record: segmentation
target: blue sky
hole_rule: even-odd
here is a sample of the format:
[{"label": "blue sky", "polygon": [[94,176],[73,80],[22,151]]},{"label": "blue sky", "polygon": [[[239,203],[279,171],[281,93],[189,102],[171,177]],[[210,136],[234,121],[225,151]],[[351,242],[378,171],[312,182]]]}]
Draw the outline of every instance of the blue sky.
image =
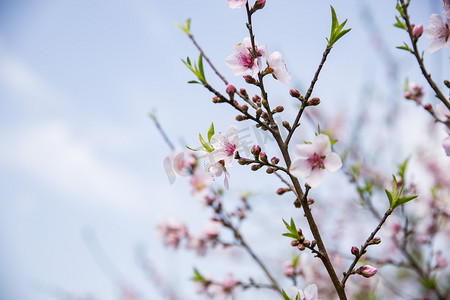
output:
[{"label": "blue sky", "polygon": [[[155,289],[148,283],[134,260],[135,245],[145,245],[161,270],[190,294],[195,290],[187,281],[191,269],[190,256],[177,256],[165,251],[153,233],[158,216],[183,216],[196,222],[197,210],[206,219],[207,213],[192,205],[196,200],[189,195],[189,188],[183,177],[170,186],[161,163],[169,151],[148,117],[148,113],[155,110],[160,122],[178,146],[195,142],[199,131],[206,131],[211,121],[224,131],[235,121],[231,109],[211,103],[209,94],[198,86],[185,84],[192,76],[179,60],[188,56],[197,57],[197,52],[186,37],[172,24],[192,17],[192,30],[207,53],[228,78],[237,85],[243,85],[242,78],[234,78],[222,60],[232,53],[232,47],[246,36],[243,10],[229,10],[224,0],[167,1],[143,0],[118,1],[92,0],[88,1],[24,0],[0,2],[0,165],[1,229],[0,264],[2,268],[2,283],[10,289],[2,299],[54,299],[46,289],[57,286],[74,293],[94,293],[100,299],[117,299],[117,290],[95,261],[83,237],[86,230],[95,232],[102,246],[123,274],[123,281],[132,283],[151,299],[156,299]],[[346,1],[332,2],[340,19],[349,18],[348,25],[354,29],[334,49],[317,86],[317,95],[334,100],[325,110],[342,109],[355,110],[362,86],[372,83],[385,97],[388,92],[385,66],[381,61],[362,12],[364,2],[375,17],[381,35],[400,67],[401,83],[407,73],[421,81],[411,57],[394,49],[406,36],[392,27],[395,1]],[[291,105],[287,92],[292,87],[304,88],[309,81],[320,59],[329,31],[329,2],[276,0],[268,2],[265,12],[255,19],[256,36],[260,44],[268,44],[270,51],[281,50],[293,79],[287,87],[276,81],[268,83],[274,99],[287,106]],[[448,48],[430,58],[430,64],[438,76],[448,76]],[[427,25],[432,5],[419,5],[412,8],[413,16]],[[215,86],[222,86],[209,70],[207,75]],[[440,1],[429,1],[434,4],[436,14],[440,11]],[[234,182],[237,187],[246,186],[238,178]],[[174,265],[184,270],[174,275]]]}]

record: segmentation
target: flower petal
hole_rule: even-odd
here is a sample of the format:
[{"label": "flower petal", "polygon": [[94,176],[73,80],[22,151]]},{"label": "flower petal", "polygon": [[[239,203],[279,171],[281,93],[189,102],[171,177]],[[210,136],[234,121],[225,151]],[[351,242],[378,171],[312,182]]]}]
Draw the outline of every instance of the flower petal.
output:
[{"label": "flower petal", "polygon": [[318,186],[323,180],[325,175],[325,171],[324,170],[319,168],[315,168],[315,169],[311,171],[311,173],[306,179],[306,183],[312,188],[314,188]]},{"label": "flower petal", "polygon": [[305,296],[305,300],[317,300],[318,298],[318,293],[317,286],[314,284],[310,284],[312,285],[308,285],[304,290]]},{"label": "flower petal", "polygon": [[342,162],[340,156],[333,152],[329,154],[324,161],[324,165],[326,169],[330,172],[334,172],[341,168],[342,166]]},{"label": "flower petal", "polygon": [[331,144],[328,135],[322,134],[318,134],[313,140],[312,145],[314,145],[314,152],[321,156],[325,156],[329,154],[331,151]]},{"label": "flower petal", "polygon": [[292,164],[291,163],[290,171],[293,175],[300,178],[304,178],[308,177],[311,173],[312,170],[309,161],[303,158],[299,158],[295,160],[294,160]]},{"label": "flower petal", "polygon": [[295,150],[295,154],[300,158],[309,158],[313,156],[314,152],[314,146],[311,144],[303,144],[299,145],[296,145]]}]

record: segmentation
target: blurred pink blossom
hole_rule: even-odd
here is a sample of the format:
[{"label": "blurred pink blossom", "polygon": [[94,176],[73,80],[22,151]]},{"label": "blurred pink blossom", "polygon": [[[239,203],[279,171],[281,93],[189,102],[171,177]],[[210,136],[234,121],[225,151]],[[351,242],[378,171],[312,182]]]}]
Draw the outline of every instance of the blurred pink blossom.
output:
[{"label": "blurred pink blossom", "polygon": [[247,0],[227,0],[227,5],[228,3],[229,8],[234,9],[239,8],[243,6],[247,3]]},{"label": "blurred pink blossom", "polygon": [[450,37],[449,19],[445,23],[441,16],[437,14],[432,14],[430,18],[430,24],[424,31],[426,37],[432,40],[429,46],[429,51],[432,53],[444,47],[450,47],[450,42],[449,35]]}]

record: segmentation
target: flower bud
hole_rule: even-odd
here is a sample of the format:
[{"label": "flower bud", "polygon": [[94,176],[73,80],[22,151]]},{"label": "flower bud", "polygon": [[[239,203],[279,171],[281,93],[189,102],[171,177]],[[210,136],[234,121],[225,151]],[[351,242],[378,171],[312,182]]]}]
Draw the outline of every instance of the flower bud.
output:
[{"label": "flower bud", "polygon": [[248,111],[248,106],[244,104],[244,105],[241,106],[241,111],[246,112]]},{"label": "flower bud", "polygon": [[267,109],[269,106],[268,101],[266,99],[262,99],[262,105]]},{"label": "flower bud", "polygon": [[321,101],[320,102],[320,98],[313,98],[309,100],[308,103],[309,106],[315,106],[319,105]]},{"label": "flower bud", "polygon": [[284,193],[288,191],[288,189],[284,188],[280,188],[278,189],[277,189],[276,193],[279,195],[283,195]]},{"label": "flower bud", "polygon": [[250,75],[244,75],[243,77],[246,83],[253,84],[257,83],[256,82],[256,80]]},{"label": "flower bud", "polygon": [[239,164],[242,165],[246,165],[250,164],[250,160],[244,158],[240,158],[238,161]]},{"label": "flower bud", "polygon": [[310,198],[307,200],[308,205],[310,205],[314,204],[315,200],[314,202],[314,199]]},{"label": "flower bud", "polygon": [[311,243],[311,247],[313,248],[317,245],[317,241],[315,240],[314,239]]},{"label": "flower bud", "polygon": [[252,165],[251,169],[252,171],[256,171],[260,169],[262,166],[263,165],[257,164],[253,165]]},{"label": "flower bud", "polygon": [[261,115],[264,120],[269,120],[269,118],[267,112],[263,112]]},{"label": "flower bud", "polygon": [[220,98],[216,96],[217,97],[213,97],[212,99],[213,103],[218,103],[222,102]]},{"label": "flower bud", "polygon": [[261,102],[261,97],[257,95],[255,95],[252,97],[252,101],[257,104]]},{"label": "flower bud", "polygon": [[420,24],[416,26],[415,25],[412,32],[414,37],[417,38],[419,38],[423,33],[423,24]]},{"label": "flower bud", "polygon": [[251,149],[251,155],[252,153],[255,157],[258,156],[259,156],[259,155],[261,151],[261,150],[260,146],[256,145],[254,145]]},{"label": "flower bud", "polygon": [[280,159],[276,157],[272,157],[271,159],[271,163],[275,165],[279,163]]},{"label": "flower bud", "polygon": [[291,242],[291,246],[296,247],[301,243],[297,240],[292,240]]},{"label": "flower bud", "polygon": [[268,160],[267,156],[264,152],[260,152],[259,156],[261,160],[261,161],[266,162],[268,162]]},{"label": "flower bud", "polygon": [[270,167],[268,168],[267,168],[266,172],[267,174],[271,174],[275,172],[275,169],[274,169]]},{"label": "flower bud", "polygon": [[[299,228],[297,228],[297,232],[301,237],[302,235],[302,230]],[[303,238],[304,240],[304,237]],[[303,240],[302,239],[302,241],[303,241]]]},{"label": "flower bud", "polygon": [[284,111],[284,107],[282,106],[276,106],[278,107],[274,108],[272,112],[275,113],[279,113],[283,111]]},{"label": "flower bud", "polygon": [[301,201],[298,199],[296,199],[293,204],[295,204],[293,205],[297,208],[300,208],[301,206]]},{"label": "flower bud", "polygon": [[360,253],[358,248],[354,246],[352,246],[351,251],[351,253],[355,256],[359,256]]},{"label": "flower bud", "polygon": [[283,121],[282,123],[283,127],[284,127],[289,131],[291,131],[291,127],[288,121]]},{"label": "flower bud", "polygon": [[369,243],[371,245],[379,244],[381,243],[381,239],[380,237],[376,237],[372,239]]},{"label": "flower bud", "polygon": [[243,121],[247,119],[247,117],[243,115],[239,115],[234,118],[238,121]]},{"label": "flower bud", "polygon": [[301,251],[303,251],[307,248],[302,244],[300,244],[299,246],[298,244],[298,249]]},{"label": "flower bud", "polygon": [[227,95],[228,94],[229,94],[231,98],[236,92],[236,88],[233,84],[229,83],[226,88]]},{"label": "flower bud", "polygon": [[241,96],[248,97],[247,91],[243,88],[241,88],[240,91],[240,93],[243,95]]},{"label": "flower bud", "polygon": [[254,11],[264,8],[265,4],[266,4],[266,0],[257,0],[254,5],[253,7],[253,11]]},{"label": "flower bud", "polygon": [[444,80],[444,84],[450,89],[450,81],[448,80]]},{"label": "flower bud", "polygon": [[374,267],[370,265],[365,265],[359,268],[355,271],[356,273],[363,276],[364,277],[369,278],[373,276],[377,273],[377,269]]},{"label": "flower bud", "polygon": [[423,105],[423,108],[428,111],[431,112],[433,111],[433,109],[431,105],[432,104],[427,103]]},{"label": "flower bud", "polygon": [[291,89],[290,91],[290,95],[295,98],[300,98],[301,96],[300,92],[299,91],[295,89]]},{"label": "flower bud", "polygon": [[[258,108],[256,112],[256,117],[257,119],[260,118],[260,117],[262,113],[263,112],[261,108]],[[258,123],[257,125],[259,125]]]},{"label": "flower bud", "polygon": [[303,243],[303,245],[307,246],[306,247],[310,246],[310,244],[311,244],[309,240],[305,240]]}]

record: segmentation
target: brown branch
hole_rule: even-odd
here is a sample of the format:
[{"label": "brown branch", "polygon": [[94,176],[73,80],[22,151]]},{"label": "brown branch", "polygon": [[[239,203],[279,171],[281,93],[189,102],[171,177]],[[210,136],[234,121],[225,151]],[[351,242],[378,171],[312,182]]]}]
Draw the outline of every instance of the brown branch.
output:
[{"label": "brown branch", "polygon": [[413,30],[407,10],[409,3],[406,5],[404,0],[400,0],[404,14],[402,16],[406,24],[408,33],[413,47],[413,55],[415,56],[420,68],[423,75],[429,84],[436,94],[436,97],[450,110],[450,101],[446,99],[446,98],[432,79],[430,73],[428,73],[423,62],[423,59],[420,54],[417,46],[418,38],[414,37]]},{"label": "brown branch", "polygon": [[387,210],[382,219],[376,228],[370,235],[367,239],[364,245],[359,249],[359,253],[355,257],[352,263],[348,269],[344,274],[344,276],[341,282],[342,286],[345,287],[345,284],[349,277],[353,274],[353,270],[356,265],[360,259],[367,251],[367,247],[371,245],[371,241],[375,238],[375,236],[381,228],[387,219],[391,214],[392,214],[393,210],[391,208]]}]

